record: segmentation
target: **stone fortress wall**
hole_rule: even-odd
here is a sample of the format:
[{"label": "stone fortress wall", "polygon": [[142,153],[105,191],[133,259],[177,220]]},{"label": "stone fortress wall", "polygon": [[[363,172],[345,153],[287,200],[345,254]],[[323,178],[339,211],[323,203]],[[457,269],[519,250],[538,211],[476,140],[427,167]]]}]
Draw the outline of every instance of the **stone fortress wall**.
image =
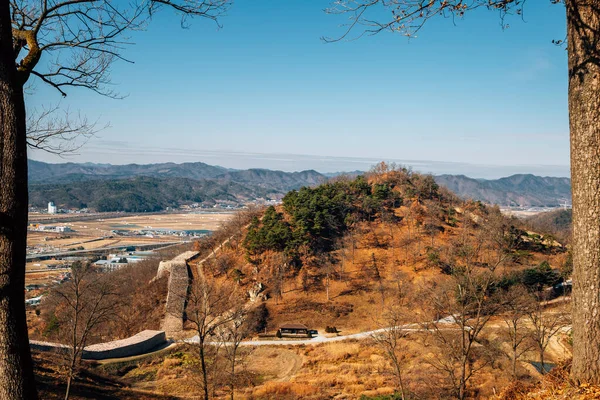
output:
[{"label": "stone fortress wall", "polygon": [[[91,360],[99,360],[128,357],[146,353],[167,343],[166,336],[164,331],[145,330],[131,337],[120,340],[86,346],[82,353],[82,359]],[[35,350],[51,352],[68,353],[71,347],[63,344],[44,342],[31,340],[30,347]]]},{"label": "stone fortress wall", "polygon": [[183,330],[183,320],[189,285],[190,273],[188,263],[200,254],[195,251],[189,251],[181,254],[169,261],[161,261],[157,273],[156,279],[169,275],[168,290],[166,303],[165,318],[162,325],[162,330],[165,331],[168,337],[175,336]]}]

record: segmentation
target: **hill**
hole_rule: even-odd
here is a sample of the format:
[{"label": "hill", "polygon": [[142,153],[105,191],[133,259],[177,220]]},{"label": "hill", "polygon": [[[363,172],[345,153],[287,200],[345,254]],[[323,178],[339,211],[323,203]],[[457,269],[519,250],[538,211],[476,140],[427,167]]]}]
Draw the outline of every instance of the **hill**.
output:
[{"label": "hill", "polygon": [[132,164],[128,165],[82,164],[73,163],[51,164],[29,160],[30,205],[36,207],[45,207],[48,201],[52,201],[62,208],[89,208],[99,211],[158,211],[188,203],[202,203],[210,205],[220,202],[229,202],[240,205],[253,200],[268,198],[277,199],[289,191],[305,186],[312,186],[325,181],[326,177],[313,170],[297,172],[286,172],[261,169],[231,170],[198,162],[178,164],[172,163],[142,165]]},{"label": "hill", "polygon": [[262,169],[232,170],[199,162],[178,164],[174,163],[113,165],[109,164],[75,163],[50,164],[29,159],[28,166],[28,172],[29,182],[33,184],[61,184],[94,180],[119,180],[137,177],[168,178],[183,178],[195,180],[217,180],[221,182],[234,182],[287,192],[302,186],[309,186],[323,182],[327,177],[313,170],[297,172],[287,172]]},{"label": "hill", "polygon": [[490,204],[496,204],[504,206],[540,206],[555,207],[571,200],[571,186],[569,178],[549,177],[542,177],[529,174],[519,174],[494,180],[475,179],[462,175],[442,175],[434,177],[437,183],[447,188],[461,197],[483,201]]},{"label": "hill", "polygon": [[563,241],[567,241],[570,239],[572,226],[572,209],[559,209],[553,211],[540,213],[529,217],[525,219],[525,222],[530,229],[536,231],[541,231],[550,233],[556,236]]},{"label": "hill", "polygon": [[53,201],[62,208],[89,208],[101,212],[119,211],[134,212],[151,212],[164,210],[168,207],[177,207],[183,204],[196,203],[213,204],[218,201],[239,204],[279,193],[275,190],[255,186],[251,187],[230,181],[200,180],[200,181],[184,178],[169,178],[135,177],[130,179],[108,180],[100,180],[93,183],[87,182],[73,182],[66,184],[31,184],[30,189],[30,206],[44,208],[49,200]]},{"label": "hill", "polygon": [[54,164],[37,161],[29,159],[28,164],[28,175],[30,183],[64,183],[94,180],[109,180],[130,178],[140,176],[163,178],[172,177],[194,179],[198,180],[214,178],[229,171],[224,168],[199,162],[195,163],[167,163],[140,165],[136,164],[120,165],[85,163],[66,163]]},{"label": "hill", "polygon": [[[313,187],[306,187],[286,193],[280,206],[241,211],[228,225],[193,244],[200,253],[189,265],[192,276],[189,293],[198,293],[198,283],[215,295],[215,302],[235,293],[248,308],[246,334],[260,343],[259,332],[267,341],[278,340],[275,331],[285,323],[303,324],[318,331],[322,338],[361,332],[361,336],[341,342],[319,342],[295,346],[248,345],[241,348],[241,356],[248,368],[232,386],[227,386],[228,368],[224,351],[207,352],[212,372],[208,379],[215,398],[226,398],[233,387],[237,398],[259,399],[384,398],[400,392],[389,354],[370,332],[411,323],[411,330],[401,331],[394,353],[401,357],[404,389],[410,398],[450,398],[456,392],[454,376],[474,364],[473,378],[460,384],[470,397],[490,398],[518,376],[522,381],[535,381],[540,375],[529,363],[540,355],[530,347],[513,365],[503,318],[515,299],[528,310],[553,294],[553,287],[567,276],[568,255],[561,244],[542,234],[528,232],[517,219],[504,216],[498,208],[460,199],[428,177],[405,170],[392,170],[351,178],[342,178]],[[130,364],[84,366],[130,388],[189,397],[200,394],[199,346],[190,343]],[[127,282],[126,291],[141,294],[132,297],[156,312],[140,317],[140,303],[121,301],[118,315],[133,316],[134,331],[158,325],[167,311],[159,300],[146,299],[153,289],[148,283],[159,262],[158,258],[141,278],[138,267],[119,270],[112,276],[116,282]],[[42,338],[54,325],[50,306],[42,303],[39,313],[30,313],[31,332]],[[569,352],[568,335],[557,334],[545,355],[546,362],[558,362]],[[120,316],[100,326],[96,335],[110,340],[126,336]],[[198,302],[188,295],[182,336],[196,335],[191,315]],[[562,315],[563,302],[552,303],[552,315]],[[529,316],[521,315],[520,329],[529,326]],[[469,332],[467,347],[460,339],[459,332]]]}]

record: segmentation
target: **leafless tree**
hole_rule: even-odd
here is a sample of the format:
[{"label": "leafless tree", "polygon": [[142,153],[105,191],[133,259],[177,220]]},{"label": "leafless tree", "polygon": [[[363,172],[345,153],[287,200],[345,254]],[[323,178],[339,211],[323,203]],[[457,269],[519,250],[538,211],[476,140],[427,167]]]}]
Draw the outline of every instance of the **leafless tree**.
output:
[{"label": "leafless tree", "polygon": [[231,320],[226,324],[221,327],[218,331],[218,337],[223,346],[228,363],[229,369],[229,377],[230,399],[234,400],[234,395],[236,379],[236,367],[239,362],[239,348],[241,343],[251,332],[247,320],[248,313],[244,306],[242,299],[238,297],[238,304],[234,304],[234,309],[230,310],[232,314]]},{"label": "leafless tree", "polygon": [[378,286],[378,290],[381,297],[381,301],[382,309],[385,305],[385,292],[384,279],[382,275],[382,269],[378,262],[378,261],[374,253],[372,253],[370,263],[370,269],[369,267],[371,277],[377,282]]},{"label": "leafless tree", "polygon": [[564,328],[570,324],[570,319],[567,313],[562,309],[563,305],[560,303],[557,309],[545,309],[544,301],[536,301],[533,307],[528,311],[527,316],[531,326],[531,337],[538,351],[540,362],[540,370],[542,374],[546,373],[545,360],[545,353],[552,339],[561,332]]},{"label": "leafless tree", "polygon": [[210,338],[217,334],[219,330],[236,319],[235,307],[238,303],[237,298],[238,294],[236,286],[225,283],[218,283],[201,276],[198,276],[192,281],[187,299],[187,304],[185,312],[185,317],[193,326],[197,336],[197,343],[200,362],[202,383],[201,384],[205,400],[209,400],[209,384],[208,380],[209,373],[206,361],[206,351]]},{"label": "leafless tree", "polygon": [[109,125],[99,126],[97,121],[91,121],[86,117],[80,113],[73,113],[68,109],[61,108],[59,104],[53,106],[34,110],[28,113],[27,120],[27,143],[30,148],[38,149],[61,156],[70,153],[74,153],[82,147],[87,141],[90,138],[99,131],[107,127]]},{"label": "leafless tree", "polygon": [[426,219],[424,227],[425,232],[430,236],[431,242],[430,244],[431,248],[435,248],[435,236],[440,233],[443,229],[440,223],[440,219],[441,209],[440,202],[436,200],[425,200],[424,203],[427,210],[426,215]]},{"label": "leafless tree", "polygon": [[456,396],[461,400],[467,398],[468,384],[472,377],[479,371],[490,363],[492,359],[486,356],[486,349],[481,339],[481,333],[498,309],[498,301],[490,295],[490,290],[495,280],[492,274],[488,272],[475,272],[471,270],[455,271],[450,283],[439,286],[431,291],[428,298],[431,302],[429,307],[430,315],[434,318],[434,322],[429,322],[424,325],[431,333],[442,350],[440,356],[430,362],[432,366],[445,374]]},{"label": "leafless tree", "polygon": [[[180,14],[185,26],[193,16],[216,21],[228,8],[230,0],[134,0],[130,1],[110,0],[8,0],[0,4],[0,118],[2,129],[0,141],[0,275],[7,278],[0,281],[0,382],[0,398],[21,399],[37,399],[29,345],[24,305],[24,285],[28,207],[27,160],[27,118],[24,89],[31,78],[48,85],[65,97],[72,88],[84,88],[115,99],[121,96],[111,87],[110,68],[116,60],[128,62],[124,52],[129,43],[128,32],[145,28],[155,13],[170,9]],[[34,124],[30,138],[30,143],[45,147],[48,142],[48,134]],[[57,133],[54,137],[66,136],[70,128],[56,122],[49,126]]]},{"label": "leafless tree", "polygon": [[403,339],[408,335],[408,331],[404,326],[408,318],[405,316],[405,310],[397,303],[387,308],[383,313],[379,325],[381,326],[379,330],[371,335],[371,339],[376,346],[383,352],[391,365],[393,374],[397,382],[401,397],[401,399],[405,400],[405,386],[403,376],[404,358],[407,351]]},{"label": "leafless tree", "polygon": [[506,326],[505,332],[510,346],[509,356],[511,360],[511,366],[513,378],[517,380],[517,364],[520,357],[532,347],[529,341],[531,334],[530,328],[527,325],[527,315],[535,306],[535,298],[529,293],[525,287],[519,286],[513,286],[502,296],[502,318]]},{"label": "leafless tree", "polygon": [[353,234],[346,232],[341,238],[337,239],[335,247],[338,251],[338,256],[340,263],[340,267],[337,271],[338,275],[338,279],[342,282],[347,281],[348,266],[350,263],[354,263],[354,257],[356,242]]},{"label": "leafless tree", "polygon": [[107,322],[113,315],[118,300],[114,286],[106,277],[99,274],[88,264],[77,262],[71,266],[71,279],[52,290],[56,308],[61,311],[54,314],[59,315],[59,325],[67,328],[64,332],[64,337],[68,343],[69,349],[67,384],[65,396],[65,400],[69,398],[73,379],[84,349],[88,341],[100,324]]}]

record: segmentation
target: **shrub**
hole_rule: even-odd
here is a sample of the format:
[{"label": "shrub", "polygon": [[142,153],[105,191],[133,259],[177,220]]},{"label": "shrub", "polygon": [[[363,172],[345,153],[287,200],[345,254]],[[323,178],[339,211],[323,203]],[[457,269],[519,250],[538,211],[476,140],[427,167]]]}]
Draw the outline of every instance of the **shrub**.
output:
[{"label": "shrub", "polygon": [[546,287],[550,287],[555,285],[560,282],[560,274],[552,269],[547,261],[544,261],[537,266],[523,271],[523,283],[531,290],[542,291]]},{"label": "shrub", "polygon": [[258,306],[250,311],[247,318],[249,329],[255,333],[260,333],[266,330],[268,322],[269,314],[268,308],[266,307],[265,303],[260,303]]}]

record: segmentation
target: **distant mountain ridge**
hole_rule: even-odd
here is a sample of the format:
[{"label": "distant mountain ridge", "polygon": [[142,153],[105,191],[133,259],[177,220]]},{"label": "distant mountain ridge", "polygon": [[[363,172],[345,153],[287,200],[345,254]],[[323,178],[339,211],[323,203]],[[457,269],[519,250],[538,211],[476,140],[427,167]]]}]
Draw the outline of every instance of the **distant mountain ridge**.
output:
[{"label": "distant mountain ridge", "polygon": [[571,201],[571,182],[569,178],[559,177],[542,177],[529,174],[518,174],[507,177],[493,180],[475,179],[462,175],[440,175],[434,177],[438,184],[446,187],[461,197],[479,200],[492,204],[496,204],[504,206],[525,206],[554,207]]},{"label": "distant mountain ridge", "polygon": [[257,187],[251,187],[234,182],[221,182],[213,180],[194,180],[186,178],[159,178],[138,176],[126,179],[120,179],[96,180],[92,186],[89,181],[81,182],[72,182],[64,184],[31,184],[30,189],[30,205],[44,208],[50,199],[62,208],[74,209],[87,208],[102,212],[118,211],[135,212],[152,212],[164,210],[168,207],[176,208],[183,204],[200,203],[211,205],[222,202],[229,204],[242,204],[259,198],[276,197],[279,192]]},{"label": "distant mountain ridge", "polygon": [[[29,159],[30,205],[44,208],[48,201],[53,201],[61,208],[90,208],[100,211],[157,211],[187,203],[201,203],[208,205],[224,202],[236,204],[242,204],[258,199],[279,199],[288,191],[305,186],[313,186],[324,182],[328,179],[323,175],[313,170],[297,172],[287,172],[262,169],[234,170],[202,163],[168,163],[141,165],[136,164],[120,165],[66,163],[62,164],[50,164]],[[94,181],[93,186],[88,183]]]},{"label": "distant mountain ridge", "polygon": [[222,167],[209,165],[201,162],[176,164],[172,163],[147,164],[143,165],[137,164],[117,165],[84,163],[86,164],[73,163],[50,164],[29,159],[28,166],[28,175],[30,183],[64,183],[91,180],[123,179],[141,176],[160,178],[173,177],[193,179],[197,180],[214,178],[231,170]]},{"label": "distant mountain ridge", "polygon": [[[266,169],[235,170],[199,162],[177,164],[173,163],[113,165],[108,164],[78,163],[52,164],[29,160],[30,199],[32,205],[41,207],[49,201],[55,201],[60,207],[77,208],[83,206],[97,208],[101,196],[119,198],[123,201],[111,203],[116,210],[120,204],[132,204],[131,198],[137,196],[139,205],[154,209],[192,201],[209,203],[221,201],[244,202],[259,198],[278,198],[291,190],[306,186],[314,186],[324,182],[329,178],[341,175],[357,176],[361,172],[322,174],[313,170],[294,172],[275,171]],[[504,206],[557,206],[571,200],[570,178],[541,177],[529,174],[519,174],[493,180],[475,179],[462,175],[440,175],[434,177],[437,183],[448,188],[462,198],[470,198]],[[105,193],[90,189],[95,195],[90,197],[84,193],[85,181],[107,181],[93,185],[105,189]],[[171,187],[171,193],[155,192],[162,199],[157,203],[152,201],[153,192],[148,187]],[[185,194],[175,187],[187,188]],[[122,197],[125,193],[131,197],[126,201]]]},{"label": "distant mountain ridge", "polygon": [[313,170],[297,172],[288,172],[263,169],[234,170],[218,166],[214,166],[200,162],[178,164],[174,163],[113,165],[88,163],[82,164],[74,163],[52,164],[37,161],[29,160],[28,169],[29,182],[33,184],[60,184],[93,180],[106,180],[125,179],[137,177],[168,178],[183,178],[197,180],[213,179],[222,182],[234,182],[255,185],[265,188],[286,191],[308,185],[318,184],[326,180],[325,176]]}]

